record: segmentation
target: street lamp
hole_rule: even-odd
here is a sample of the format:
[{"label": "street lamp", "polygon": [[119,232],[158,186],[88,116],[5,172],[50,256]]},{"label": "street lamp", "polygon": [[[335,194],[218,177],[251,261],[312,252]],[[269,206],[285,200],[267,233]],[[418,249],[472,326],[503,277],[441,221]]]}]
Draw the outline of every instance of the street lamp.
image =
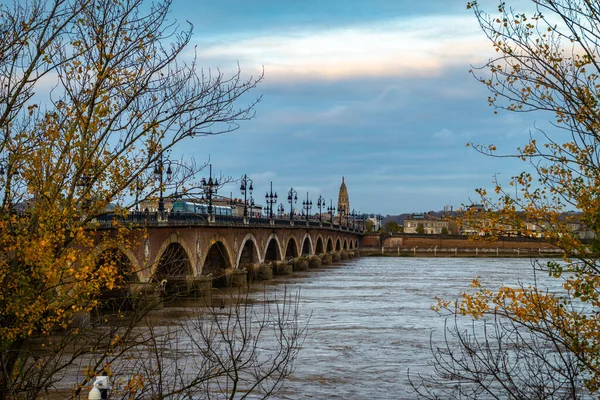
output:
[{"label": "street lamp", "polygon": [[322,222],[322,207],[325,207],[325,202],[324,198],[320,195],[317,201],[317,206],[319,209],[319,222]]},{"label": "street lamp", "polygon": [[252,211],[253,207],[255,204],[253,197],[251,196],[248,201],[250,218],[252,218]]},{"label": "street lamp", "polygon": [[[79,178],[76,185],[77,186],[83,189],[87,189],[90,187],[91,179],[87,174],[83,173]],[[2,170],[1,169],[0,174],[3,174],[4,171]]]},{"label": "street lamp", "polygon": [[274,193],[273,194],[272,186],[272,182],[271,180],[270,187],[270,191],[266,193],[265,198],[265,199],[268,209],[269,218],[273,219],[273,206],[277,201],[278,196],[276,192]]},{"label": "street lamp", "polygon": [[251,197],[252,196],[253,188],[253,181],[245,174],[241,180],[240,190],[241,192],[244,196],[244,217],[248,217],[248,208],[247,195],[248,193]]},{"label": "street lamp", "polygon": [[307,191],[307,196],[306,201],[304,201],[302,202],[303,206],[303,210],[306,210],[306,221],[310,220],[309,219],[309,211],[312,207],[312,202],[313,201],[309,200],[308,193]]},{"label": "street lamp", "polygon": [[[91,182],[92,178],[83,172],[82,174],[79,178],[76,184],[76,186],[80,188],[82,192],[81,197],[90,195],[86,192],[89,192],[91,186]],[[91,204],[91,200],[89,197],[85,200],[84,205],[85,207],[89,208]],[[4,174],[4,172],[3,168],[0,172],[0,173]],[[162,191],[161,194],[162,196]]]},{"label": "street lamp", "polygon": [[203,177],[201,182],[208,201],[209,202],[208,207],[208,214],[212,216],[212,200],[213,194],[216,194],[218,189],[218,180],[215,178],[213,181],[212,174],[212,164],[209,164],[209,177],[208,181]]},{"label": "street lamp", "polygon": [[[162,214],[165,210],[164,199],[163,195],[164,189],[164,185],[165,181],[163,180],[164,164],[163,157],[163,153],[161,153],[159,158],[156,163],[154,169],[154,173],[155,179],[159,180],[159,193],[158,212]],[[166,171],[166,181],[170,181],[172,176],[172,171],[170,162]]]},{"label": "street lamp", "polygon": [[332,204],[332,199],[330,199],[330,205],[327,209],[327,210],[330,215],[330,221],[333,226],[333,220],[335,209],[335,208]]},{"label": "street lamp", "polygon": [[297,201],[297,193],[292,187],[288,193],[288,201],[290,204],[290,220],[293,220],[293,203],[296,203]]},{"label": "street lamp", "polygon": [[5,159],[0,160],[0,176],[2,176],[6,175],[7,179],[14,175],[18,175],[18,173],[14,165],[10,160],[9,162],[9,157]]},{"label": "street lamp", "polygon": [[136,180],[135,187],[136,185],[135,198],[135,211],[137,212],[141,211],[139,209],[139,195],[143,188],[139,178],[139,176]]},{"label": "street lamp", "polygon": [[285,210],[284,211],[284,207],[282,203],[281,202],[278,208],[278,212],[280,217],[282,217]]},{"label": "street lamp", "polygon": [[356,218],[358,215],[358,213],[354,210],[353,209],[351,214],[352,218],[352,229],[355,230],[356,228]]},{"label": "street lamp", "polygon": [[14,163],[10,160],[12,153],[10,153],[4,159],[0,160],[0,179],[4,188],[4,196],[2,200],[2,204],[12,203],[12,192],[11,188],[14,178],[18,175],[18,171]]}]

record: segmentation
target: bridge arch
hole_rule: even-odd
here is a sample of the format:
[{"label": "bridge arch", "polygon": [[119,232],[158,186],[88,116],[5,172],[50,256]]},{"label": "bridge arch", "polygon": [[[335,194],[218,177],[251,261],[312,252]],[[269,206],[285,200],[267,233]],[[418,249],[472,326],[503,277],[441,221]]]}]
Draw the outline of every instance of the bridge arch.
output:
[{"label": "bridge arch", "polygon": [[231,252],[225,240],[219,236],[217,236],[210,240],[207,251],[203,253],[205,256],[202,265],[202,275],[207,276],[211,275],[213,280],[213,287],[223,287],[227,286],[227,271],[232,269]]},{"label": "bridge arch", "polygon": [[154,274],[156,280],[160,281],[169,277],[184,277],[189,275],[193,275],[193,271],[190,259],[184,247],[179,242],[172,242],[167,245],[157,263]]},{"label": "bridge arch", "polygon": [[312,239],[308,233],[307,232],[304,236],[302,243],[302,248],[301,255],[311,255],[313,254],[313,250]]},{"label": "bridge arch", "polygon": [[273,261],[282,261],[281,245],[278,237],[274,232],[267,238],[267,245],[265,248],[265,252],[263,256],[263,261],[267,263]]},{"label": "bridge arch", "polygon": [[319,235],[316,241],[315,254],[320,254],[324,253],[324,248],[323,239],[321,235]]},{"label": "bridge arch", "polygon": [[106,264],[112,265],[116,270],[116,276],[115,283],[122,283],[139,281],[138,272],[135,266],[135,257],[131,251],[112,247],[106,247],[104,248],[98,248],[95,252],[96,266],[99,267]]},{"label": "bridge arch", "polygon": [[347,250],[348,249],[348,245],[347,240],[348,239],[344,238],[343,243],[343,250]]},{"label": "bridge arch", "polygon": [[256,239],[251,233],[248,233],[242,241],[242,244],[238,252],[237,260],[235,268],[239,268],[253,264],[259,263],[261,262],[260,258],[259,249]]},{"label": "bridge arch", "polygon": [[359,247],[359,242],[357,239],[355,242],[355,249],[358,249]]},{"label": "bridge arch", "polygon": [[137,272],[131,260],[135,258],[132,253],[118,247],[102,246],[94,251],[95,265],[98,271],[102,269],[105,273],[113,278],[111,286],[107,282],[101,286],[97,297],[98,303],[95,308],[99,310],[120,310],[129,309],[133,306],[129,298],[129,293],[130,283],[139,281]]},{"label": "bridge arch", "polygon": [[349,242],[349,249],[352,250],[353,248],[353,242],[351,239]]},{"label": "bridge arch", "polygon": [[158,251],[152,266],[151,276],[155,279],[162,280],[166,276],[178,276],[194,274],[194,269],[192,266],[193,252],[182,237],[177,233],[173,233],[163,242]]},{"label": "bridge arch", "polygon": [[291,236],[288,240],[287,242],[285,254],[285,259],[288,260],[299,256],[298,248],[298,245],[294,236]]},{"label": "bridge arch", "polygon": [[333,252],[334,248],[333,245],[333,241],[331,237],[330,236],[327,240],[327,244],[326,251],[329,253]]},{"label": "bridge arch", "polygon": [[[127,275],[127,281],[138,281],[142,280],[142,273],[137,258],[131,249],[119,247],[116,247],[106,243],[102,243],[95,248],[93,253],[97,264],[102,260],[99,259],[110,254],[118,253],[116,258],[118,272],[122,273],[123,275]],[[127,270],[121,270],[121,268],[125,268]]]},{"label": "bridge arch", "polygon": [[337,251],[341,251],[341,242],[339,238],[336,239],[336,243],[335,250]]}]

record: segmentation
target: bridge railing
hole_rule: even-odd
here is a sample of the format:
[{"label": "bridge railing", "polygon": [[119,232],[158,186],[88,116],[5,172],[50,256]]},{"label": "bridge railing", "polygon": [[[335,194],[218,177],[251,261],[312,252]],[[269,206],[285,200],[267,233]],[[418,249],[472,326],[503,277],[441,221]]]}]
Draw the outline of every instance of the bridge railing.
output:
[{"label": "bridge railing", "polygon": [[167,221],[170,223],[188,223],[201,224],[208,223],[208,215],[206,214],[186,213],[172,212],[167,214]]},{"label": "bridge railing", "polygon": [[238,216],[218,215],[214,215],[214,219],[216,223],[225,224],[244,224],[244,217]]},{"label": "bridge railing", "polygon": [[130,213],[126,216],[115,214],[104,214],[97,217],[95,220],[101,224],[111,224],[120,222],[145,223],[152,224],[158,222],[158,217],[157,213],[143,212],[135,211]]},{"label": "bridge railing", "polygon": [[[272,219],[266,218],[249,218],[240,216],[218,215],[212,215],[212,223],[209,214],[193,213],[171,212],[165,212],[161,214],[157,212],[137,211],[132,211],[125,216],[117,214],[106,214],[99,216],[95,219],[100,226],[111,227],[117,224],[137,224],[143,226],[151,226],[159,224],[180,225],[190,224],[197,225],[211,225],[260,226],[292,226],[290,219],[276,218]],[[297,219],[293,221],[293,226],[298,227],[320,227],[326,229],[341,230],[341,231],[361,233],[361,229],[354,229],[350,227],[332,224],[329,222],[320,222],[317,220],[305,220]]]}]

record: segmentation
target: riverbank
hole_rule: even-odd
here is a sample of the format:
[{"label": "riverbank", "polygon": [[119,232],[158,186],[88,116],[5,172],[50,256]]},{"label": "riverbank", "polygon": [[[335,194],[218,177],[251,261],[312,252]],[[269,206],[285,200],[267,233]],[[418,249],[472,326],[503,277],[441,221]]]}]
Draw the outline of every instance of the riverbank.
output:
[{"label": "riverbank", "polygon": [[554,258],[563,256],[563,251],[559,249],[545,248],[539,248],[535,249],[531,248],[461,248],[457,247],[451,248],[425,247],[411,247],[413,248],[402,247],[392,248],[390,247],[380,249],[364,248],[360,249],[360,253],[361,257],[440,257],[452,258],[471,257],[520,258]]},{"label": "riverbank", "polygon": [[558,257],[563,256],[563,250],[556,247],[539,239],[510,237],[495,240],[477,239],[461,236],[421,235],[404,234],[385,237],[375,236],[366,236],[362,241],[361,256],[409,256],[432,257],[501,257],[505,258]]}]

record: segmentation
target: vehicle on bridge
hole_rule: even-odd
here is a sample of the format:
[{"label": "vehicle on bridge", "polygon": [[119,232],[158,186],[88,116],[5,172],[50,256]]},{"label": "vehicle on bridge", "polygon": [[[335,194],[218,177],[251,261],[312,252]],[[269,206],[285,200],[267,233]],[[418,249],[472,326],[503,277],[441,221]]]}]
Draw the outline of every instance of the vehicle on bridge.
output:
[{"label": "vehicle on bridge", "polygon": [[[183,213],[204,214],[208,214],[208,205],[203,203],[199,203],[178,201],[173,204],[171,211],[173,213]],[[212,211],[214,215],[225,216],[232,216],[233,212],[232,207],[228,206],[218,206],[212,205]]]}]

